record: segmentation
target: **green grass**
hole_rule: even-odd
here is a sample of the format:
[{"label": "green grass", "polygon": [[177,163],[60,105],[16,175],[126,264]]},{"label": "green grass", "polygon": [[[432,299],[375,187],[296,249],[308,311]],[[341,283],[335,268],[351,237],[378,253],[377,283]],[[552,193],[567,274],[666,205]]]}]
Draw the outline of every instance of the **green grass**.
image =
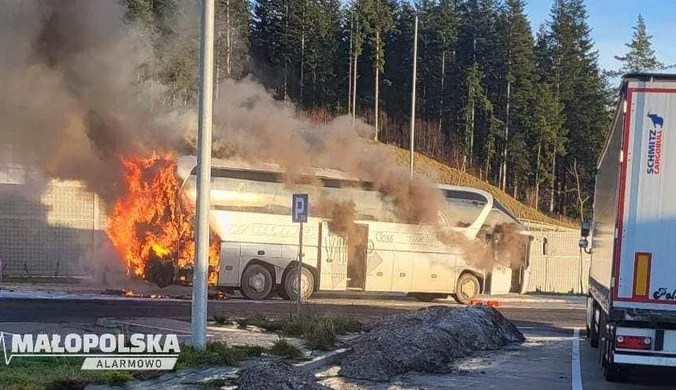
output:
[{"label": "green grass", "polygon": [[[0,390],[70,390],[83,389],[90,384],[107,384],[115,386],[123,385],[132,380],[148,380],[156,378],[167,372],[161,371],[86,371],[80,370],[84,358],[54,357],[41,357],[35,358],[15,357],[8,366],[0,362]],[[178,360],[175,369],[190,367],[227,365],[235,366],[244,360],[259,356],[264,353],[273,352],[261,346],[228,346],[224,343],[216,342],[210,342],[202,352],[187,345],[182,345]],[[296,358],[303,355],[294,345],[277,342],[273,348],[278,355],[290,358]],[[203,387],[206,389],[219,388],[224,385],[216,387]],[[204,386],[216,386],[215,382]]]},{"label": "green grass", "polygon": [[310,323],[306,331],[303,336],[309,349],[329,350],[335,343],[336,339],[336,329],[334,323],[330,318],[324,317],[320,317]]},{"label": "green grass", "polygon": [[357,332],[361,330],[361,324],[357,321],[344,316],[323,316],[304,314],[300,315],[292,315],[276,319],[270,319],[259,313],[237,320],[240,327],[244,327],[251,325],[259,327],[271,332],[275,332],[288,337],[294,337],[303,338],[309,348],[314,349],[328,350],[334,345],[338,335],[349,333]]},{"label": "green grass", "polygon": [[124,371],[84,371],[80,370],[83,358],[51,357],[30,358],[24,357],[15,357],[9,365],[0,364],[0,389],[17,390],[64,390],[81,389],[91,383],[102,384],[121,385],[134,379],[132,372]]},{"label": "green grass", "polygon": [[302,352],[299,348],[294,345],[290,343],[285,339],[280,337],[274,344],[270,349],[270,353],[279,356],[290,359],[295,359],[299,358],[303,356]]},{"label": "green grass", "polygon": [[217,324],[222,325],[227,324],[225,323],[229,322],[229,318],[227,316],[221,315],[215,315],[214,318],[214,320]]},{"label": "green grass", "polygon": [[225,343],[217,342],[209,342],[204,350],[201,351],[187,345],[182,346],[176,368],[223,365],[236,366],[240,361],[259,356],[267,350],[260,346],[236,346],[228,347]]}]

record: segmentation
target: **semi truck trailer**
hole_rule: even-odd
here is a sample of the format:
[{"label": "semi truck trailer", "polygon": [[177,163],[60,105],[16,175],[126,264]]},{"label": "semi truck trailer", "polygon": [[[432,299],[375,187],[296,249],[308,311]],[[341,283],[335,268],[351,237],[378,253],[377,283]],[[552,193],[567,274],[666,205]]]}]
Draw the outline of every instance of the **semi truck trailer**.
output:
[{"label": "semi truck trailer", "polygon": [[642,366],[676,367],[676,75],[636,73],[624,75],[621,82],[619,103],[597,167],[592,221],[582,223],[580,247],[591,254],[591,259],[587,305],[587,336],[591,345],[598,348],[598,358],[605,379],[609,381],[622,381],[633,367]]}]

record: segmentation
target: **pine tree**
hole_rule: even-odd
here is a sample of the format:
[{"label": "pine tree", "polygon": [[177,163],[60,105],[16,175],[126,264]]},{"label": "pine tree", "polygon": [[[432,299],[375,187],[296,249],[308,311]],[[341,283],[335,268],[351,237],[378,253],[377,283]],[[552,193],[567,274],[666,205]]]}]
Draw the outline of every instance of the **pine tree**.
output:
[{"label": "pine tree", "polygon": [[[410,110],[411,76],[412,72],[414,23],[415,9],[408,3],[401,3],[394,11],[394,20],[393,29],[385,35],[386,46],[383,79],[382,104],[389,117],[400,120],[406,119]],[[401,136],[402,141],[406,138]]]},{"label": "pine tree", "polygon": [[521,0],[508,0],[506,14],[507,61],[505,119],[501,173],[500,183],[503,190],[507,189],[508,179],[510,175],[516,198],[520,182],[526,184],[523,178],[528,176],[529,155],[526,142],[527,136],[535,131],[533,124],[531,109],[536,98],[535,83],[536,72],[535,65],[534,43],[530,25],[524,13],[525,2]]},{"label": "pine tree", "polygon": [[[552,168],[555,177],[551,189],[549,211],[578,212],[565,208],[569,203],[566,197],[572,184],[565,168],[576,160],[584,173],[581,178],[585,193],[592,193],[595,168],[597,159],[604,141],[609,119],[606,84],[598,66],[598,52],[594,51],[590,34],[591,30],[587,23],[587,14],[583,0],[556,0],[552,8],[552,16],[550,36],[542,39],[551,45],[545,50],[550,56],[551,74],[544,80],[553,84],[556,97],[564,106],[565,121],[564,128],[568,135],[568,143],[565,157],[561,160],[554,155]],[[539,63],[548,62],[541,59]]]},{"label": "pine tree", "polygon": [[253,13],[252,44],[252,53],[256,62],[263,70],[259,72],[263,82],[268,86],[276,89],[278,98],[288,99],[289,75],[288,67],[291,57],[290,45],[286,32],[289,22],[289,0],[257,0]]},{"label": "pine tree", "polygon": [[502,46],[497,28],[498,16],[497,2],[493,0],[468,0],[460,6],[462,20],[458,34],[458,45],[459,67],[464,76],[464,83],[460,86],[464,92],[461,121],[464,132],[462,169],[473,168],[474,161],[486,162],[480,168],[488,180],[491,176],[490,172],[495,152],[495,142],[501,127],[495,114],[493,102],[498,102],[500,98],[500,80],[501,68],[506,63],[504,53],[498,49]]},{"label": "pine tree", "polygon": [[360,0],[362,25],[365,33],[368,37],[370,50],[372,55],[370,59],[372,63],[372,67],[374,75],[374,116],[375,138],[378,139],[379,125],[379,116],[380,110],[379,106],[380,98],[379,94],[380,84],[380,75],[383,70],[384,66],[385,57],[384,53],[385,49],[383,36],[393,28],[393,16],[391,6],[382,0]]},{"label": "pine tree", "polygon": [[143,26],[151,30],[155,28],[155,14],[153,8],[153,0],[124,0],[123,3],[126,7],[126,12],[125,17],[129,20],[139,22]]},{"label": "pine tree", "polygon": [[610,75],[615,77],[626,73],[650,71],[660,69],[666,66],[658,60],[651,43],[652,35],[648,35],[645,22],[642,15],[638,14],[637,26],[633,27],[634,32],[632,42],[624,45],[630,50],[623,56],[615,56],[615,59],[621,62],[623,66],[618,70],[613,72],[609,72]]},{"label": "pine tree", "polygon": [[216,7],[215,45],[216,69],[216,97],[218,93],[220,82],[223,78],[234,78],[238,79],[244,76],[249,61],[250,45],[250,15],[247,0],[218,0]]},{"label": "pine tree", "polygon": [[556,156],[561,155],[565,150],[566,136],[563,128],[564,120],[563,106],[559,101],[552,86],[545,81],[537,85],[537,97],[533,111],[533,120],[536,125],[536,131],[532,135],[534,153],[532,166],[535,170],[533,175],[534,189],[534,206],[539,209],[540,203],[540,194],[541,186],[549,184],[547,188],[551,188],[554,181],[554,164]]}]

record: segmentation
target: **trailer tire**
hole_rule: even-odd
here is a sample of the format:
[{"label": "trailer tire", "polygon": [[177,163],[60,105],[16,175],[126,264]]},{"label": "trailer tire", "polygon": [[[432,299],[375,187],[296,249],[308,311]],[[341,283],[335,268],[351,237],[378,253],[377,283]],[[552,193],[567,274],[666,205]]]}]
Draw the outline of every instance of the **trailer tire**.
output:
[{"label": "trailer tire", "polygon": [[617,364],[612,364],[608,363],[608,364],[604,366],[602,372],[605,380],[612,383],[623,382],[625,381],[626,377],[625,373],[622,368],[616,365]]},{"label": "trailer tire", "polygon": [[274,284],[273,276],[269,269],[260,263],[254,263],[247,266],[242,275],[240,291],[245,298],[252,300],[262,300],[267,298],[271,294]]},{"label": "trailer tire", "polygon": [[[285,273],[282,284],[285,295],[289,297],[290,300],[297,300],[297,292],[295,286],[298,276],[298,265],[296,264],[290,266]],[[302,281],[301,290],[301,299],[304,300],[309,298],[314,293],[315,281],[314,276],[308,268],[303,267],[301,277]]]},{"label": "trailer tire", "polygon": [[473,273],[466,272],[461,274],[457,282],[455,294],[453,296],[456,301],[461,304],[468,305],[474,298],[475,300],[481,290],[481,285],[478,279]]},{"label": "trailer tire", "polygon": [[600,325],[596,323],[596,317],[597,305],[596,301],[591,297],[591,303],[587,303],[591,305],[591,318],[587,319],[587,330],[586,334],[590,344],[591,348],[599,348],[599,334],[598,329],[600,329]]},{"label": "trailer tire", "polygon": [[599,343],[598,354],[602,372],[604,379],[608,382],[622,382],[626,380],[628,375],[627,367],[622,366],[614,363],[611,363],[608,357],[611,355],[612,345],[614,339],[614,335],[609,333],[606,325],[607,323],[607,319],[604,312],[601,310],[599,321]]}]

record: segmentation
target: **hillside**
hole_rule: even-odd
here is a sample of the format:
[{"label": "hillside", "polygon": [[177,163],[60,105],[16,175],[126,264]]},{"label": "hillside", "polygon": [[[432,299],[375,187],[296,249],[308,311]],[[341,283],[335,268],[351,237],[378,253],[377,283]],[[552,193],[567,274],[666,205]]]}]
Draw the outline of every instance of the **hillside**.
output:
[{"label": "hillside", "polygon": [[[534,221],[542,223],[575,228],[577,227],[574,223],[566,219],[561,220],[552,218],[537,210],[520,202],[500,189],[469,174],[443,164],[417,152],[415,156],[414,166],[416,173],[423,175],[444,184],[465,186],[477,188],[491,193],[494,197],[509,209],[517,218]],[[392,151],[396,159],[400,164],[409,165],[409,151],[392,145],[387,145]]]}]

